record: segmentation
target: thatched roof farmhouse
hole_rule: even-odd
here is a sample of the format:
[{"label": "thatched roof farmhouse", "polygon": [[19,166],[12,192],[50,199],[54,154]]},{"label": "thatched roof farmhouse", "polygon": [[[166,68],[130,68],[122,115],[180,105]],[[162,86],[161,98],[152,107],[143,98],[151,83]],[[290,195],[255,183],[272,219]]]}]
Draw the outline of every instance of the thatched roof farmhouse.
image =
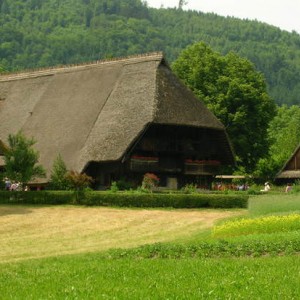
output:
[{"label": "thatched roof farmhouse", "polygon": [[33,137],[37,142],[35,146],[40,154],[40,162],[50,174],[55,159],[60,153],[68,168],[80,172],[85,172],[93,176],[98,184],[108,185],[113,180],[124,178],[138,181],[145,172],[153,172],[160,176],[162,185],[181,185],[190,180],[210,177],[216,173],[219,166],[234,163],[233,153],[224,127],[212,113],[173,74],[161,53],[145,55],[107,61],[101,61],[90,64],[11,74],[0,76],[0,139],[5,142],[9,134],[21,131],[28,137]]},{"label": "thatched roof farmhouse", "polygon": [[276,180],[280,182],[287,182],[294,181],[298,179],[300,179],[300,145],[299,145],[291,156],[286,162],[280,171],[276,176]]}]

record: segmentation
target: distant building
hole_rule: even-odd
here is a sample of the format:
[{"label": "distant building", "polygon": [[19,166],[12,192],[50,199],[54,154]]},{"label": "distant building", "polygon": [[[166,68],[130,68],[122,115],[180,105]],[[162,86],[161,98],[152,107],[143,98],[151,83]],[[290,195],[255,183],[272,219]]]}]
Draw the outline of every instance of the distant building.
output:
[{"label": "distant building", "polygon": [[299,145],[291,156],[284,165],[282,169],[280,171],[276,176],[276,180],[279,182],[283,183],[292,182],[298,179],[300,179],[300,145]]},{"label": "distant building", "polygon": [[221,123],[172,72],[161,53],[155,53],[146,55],[82,65],[5,75],[0,75],[0,139],[5,142],[9,134],[22,130],[26,136],[33,137],[37,142],[35,146],[40,154],[40,162],[46,169],[49,177],[55,158],[60,154],[65,162],[68,169],[89,174],[95,179],[95,186],[109,186],[113,180],[124,179],[138,185],[146,172],[155,173],[160,179],[160,185],[175,188],[190,182],[209,185],[213,176],[218,173],[220,166],[234,164],[234,156],[224,127]]}]

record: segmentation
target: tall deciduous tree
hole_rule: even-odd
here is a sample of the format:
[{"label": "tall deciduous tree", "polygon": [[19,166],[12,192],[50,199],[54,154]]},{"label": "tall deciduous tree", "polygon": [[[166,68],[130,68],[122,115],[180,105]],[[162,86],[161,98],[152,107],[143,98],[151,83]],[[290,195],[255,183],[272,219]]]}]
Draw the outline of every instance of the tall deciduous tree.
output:
[{"label": "tall deciduous tree", "polygon": [[274,116],[275,112],[275,106],[274,102],[267,94],[265,81],[263,75],[256,70],[251,62],[238,56],[234,53],[230,53],[225,56],[213,51],[210,47],[201,42],[186,48],[172,66],[174,71],[193,91],[219,119],[225,126],[232,142],[235,151],[239,165],[249,172],[253,171],[258,160],[266,155],[269,146],[267,136],[268,125]]},{"label": "tall deciduous tree", "polygon": [[5,170],[6,176],[12,180],[21,182],[23,186],[33,179],[37,177],[41,177],[45,176],[45,171],[42,166],[37,164],[39,156],[38,152],[34,149],[32,147],[35,143],[34,139],[29,139],[24,136],[22,132],[18,132],[17,134],[13,135],[14,134],[9,135],[8,140],[8,149],[4,153],[5,166]]}]

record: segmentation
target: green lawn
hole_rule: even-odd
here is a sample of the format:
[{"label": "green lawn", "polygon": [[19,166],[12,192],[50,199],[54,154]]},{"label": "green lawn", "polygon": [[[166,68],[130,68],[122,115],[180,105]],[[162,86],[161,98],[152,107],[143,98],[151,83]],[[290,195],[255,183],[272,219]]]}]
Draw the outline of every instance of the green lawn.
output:
[{"label": "green lawn", "polygon": [[[277,299],[299,299],[300,291],[300,233],[297,227],[290,227],[286,232],[278,231],[271,233],[257,233],[246,235],[242,235],[219,239],[212,236],[208,227],[199,227],[199,231],[191,235],[186,239],[176,237],[171,241],[130,249],[120,249],[90,253],[73,254],[62,256],[32,259],[15,262],[8,262],[0,264],[0,300],[11,299]],[[248,215],[244,212],[242,218],[262,218],[273,215],[279,216],[300,213],[300,194],[251,196]]]},{"label": "green lawn", "polygon": [[113,260],[101,257],[95,254],[37,260],[24,262],[17,264],[2,265],[0,279],[1,299],[131,299],[266,299],[299,299],[300,291],[299,277],[300,273],[300,256],[258,258],[252,259],[243,258],[235,259],[153,259],[135,260],[127,259]]},{"label": "green lawn", "polygon": [[285,214],[289,213],[294,212],[300,213],[300,194],[290,194],[278,193],[280,194],[275,194],[256,196],[252,197],[249,203],[249,214],[253,216],[263,215],[280,214]]}]

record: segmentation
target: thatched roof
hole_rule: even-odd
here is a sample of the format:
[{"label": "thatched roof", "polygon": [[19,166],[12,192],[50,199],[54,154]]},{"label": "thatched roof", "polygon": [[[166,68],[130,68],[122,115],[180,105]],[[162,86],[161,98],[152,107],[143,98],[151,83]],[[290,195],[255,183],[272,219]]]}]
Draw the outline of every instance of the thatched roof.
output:
[{"label": "thatched roof", "polygon": [[276,177],[278,179],[295,179],[300,178],[300,170],[285,170],[287,171],[283,171],[279,173]]},{"label": "thatched roof", "polygon": [[4,156],[0,156],[0,167],[4,167],[5,165]]},{"label": "thatched roof", "polygon": [[6,152],[8,148],[4,142],[0,139],[0,167],[4,167],[5,163],[4,156],[5,150]]},{"label": "thatched roof", "polygon": [[80,172],[91,161],[112,161],[120,159],[134,141],[150,123],[163,124],[183,125],[212,128],[224,132],[224,138],[228,147],[229,143],[223,126],[216,118],[172,73],[161,53],[156,53],[148,55],[139,56],[111,61],[102,61],[86,65],[65,67],[0,76],[0,139],[7,140],[8,135],[21,129],[28,137],[34,137],[37,142],[36,147],[40,153],[40,163],[49,171],[52,167],[53,162],[59,153],[66,163],[67,167]]},{"label": "thatched roof", "polygon": [[[298,145],[294,152],[286,162],[282,168],[278,173],[276,176],[276,179],[295,179],[300,178],[300,165],[299,163],[300,159],[300,145]],[[297,164],[297,160],[298,162],[299,165],[298,166]]]}]

